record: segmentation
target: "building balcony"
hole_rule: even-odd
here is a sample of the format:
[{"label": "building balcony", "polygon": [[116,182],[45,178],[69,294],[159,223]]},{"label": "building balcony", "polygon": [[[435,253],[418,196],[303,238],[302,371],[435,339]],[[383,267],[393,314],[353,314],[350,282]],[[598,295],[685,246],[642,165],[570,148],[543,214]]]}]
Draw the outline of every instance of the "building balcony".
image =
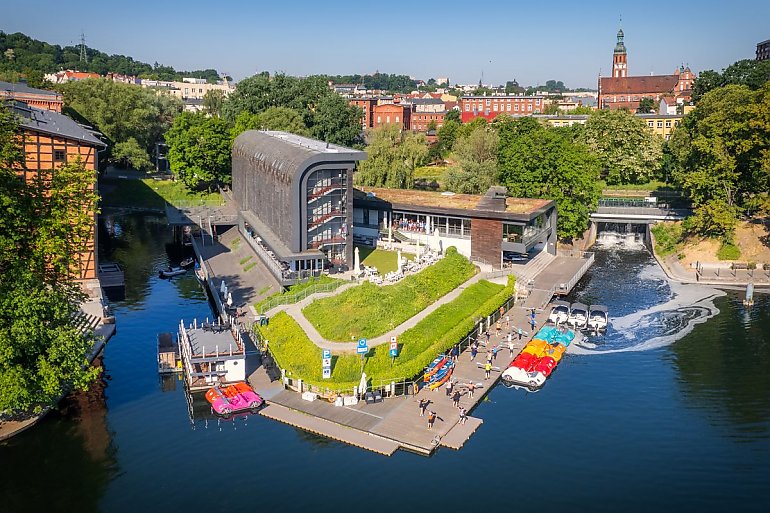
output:
[{"label": "building balcony", "polygon": [[307,195],[307,199],[308,203],[318,199],[336,190],[339,190],[345,188],[345,183],[332,183],[332,184],[312,189]]},{"label": "building balcony", "polygon": [[326,246],[346,243],[346,237],[340,235],[324,239],[312,241],[309,244],[309,248],[318,249],[323,246]]}]

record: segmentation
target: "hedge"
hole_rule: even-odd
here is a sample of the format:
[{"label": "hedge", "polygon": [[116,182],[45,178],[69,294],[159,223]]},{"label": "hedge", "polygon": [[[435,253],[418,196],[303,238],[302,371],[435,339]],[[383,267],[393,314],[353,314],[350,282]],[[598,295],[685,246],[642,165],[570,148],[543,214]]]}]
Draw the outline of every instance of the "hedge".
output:
[{"label": "hedge", "polygon": [[406,277],[394,285],[379,286],[366,282],[359,286],[349,289],[338,295],[315,301],[303,309],[304,315],[326,340],[346,342],[360,338],[373,338],[389,331],[415,315],[469,279],[477,272],[477,268],[457,251],[454,247],[449,247],[444,258],[420,272]]}]

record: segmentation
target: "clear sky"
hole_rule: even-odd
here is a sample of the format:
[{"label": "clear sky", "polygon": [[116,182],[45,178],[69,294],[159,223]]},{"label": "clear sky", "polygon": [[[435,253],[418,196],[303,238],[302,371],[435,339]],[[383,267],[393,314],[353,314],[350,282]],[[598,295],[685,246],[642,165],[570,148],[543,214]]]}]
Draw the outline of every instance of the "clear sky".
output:
[{"label": "clear sky", "polygon": [[694,70],[721,69],[739,59],[754,57],[756,43],[770,38],[770,0],[590,1],[473,1],[391,0],[386,2],[321,0],[177,1],[0,0],[0,30],[7,32],[21,31],[35,38],[62,45],[77,43],[82,29],[89,46],[106,52],[128,55],[145,62],[159,62],[180,69],[215,68],[241,80],[257,71],[282,71],[291,75],[372,73],[376,71],[409,75],[424,79],[449,76],[453,83],[475,83],[483,74],[485,83],[500,84],[515,77],[523,86],[543,83],[549,79],[563,80],[568,87],[595,87],[598,73],[608,75],[621,14],[631,75],[669,74],[683,62]]}]

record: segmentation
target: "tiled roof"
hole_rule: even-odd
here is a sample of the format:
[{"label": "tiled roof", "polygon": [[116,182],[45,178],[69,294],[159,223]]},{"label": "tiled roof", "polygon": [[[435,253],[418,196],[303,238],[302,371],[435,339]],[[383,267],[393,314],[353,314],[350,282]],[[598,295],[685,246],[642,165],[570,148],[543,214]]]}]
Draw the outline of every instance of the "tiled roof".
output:
[{"label": "tiled roof", "polygon": [[28,106],[21,102],[13,102],[7,106],[17,117],[21,126],[28,129],[41,132],[68,139],[74,140],[95,146],[106,147],[106,144],[95,135],[95,131],[89,130],[83,127],[67,116],[47,110],[40,109]]},{"label": "tiled roof", "polygon": [[669,93],[673,92],[678,82],[678,76],[674,75],[659,75],[655,76],[637,76],[617,78],[611,77],[604,77],[600,78],[600,90],[603,95],[610,94],[632,94],[655,93]]},{"label": "tiled roof", "polygon": [[5,91],[26,94],[33,94],[59,97],[61,96],[58,92],[29,87],[26,83],[22,82],[13,83],[0,81],[0,91]]}]

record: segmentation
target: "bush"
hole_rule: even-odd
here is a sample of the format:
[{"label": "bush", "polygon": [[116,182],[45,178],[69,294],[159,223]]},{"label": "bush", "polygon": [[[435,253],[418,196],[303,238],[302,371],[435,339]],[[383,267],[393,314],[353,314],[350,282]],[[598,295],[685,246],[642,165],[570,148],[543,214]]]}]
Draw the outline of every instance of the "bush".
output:
[{"label": "bush", "polygon": [[741,255],[740,249],[732,242],[723,241],[717,253],[718,260],[730,260],[734,261],[739,259]]},{"label": "bush", "polygon": [[[414,327],[404,332],[399,338],[399,355],[393,364],[389,355],[389,346],[384,344],[372,349],[365,363],[364,370],[374,383],[403,378],[409,379],[418,376],[436,355],[446,351],[473,330],[479,318],[489,316],[513,294],[514,280],[512,276],[505,287],[482,280],[468,287],[454,300],[438,308]],[[290,377],[301,378],[308,383],[332,390],[349,390],[358,384],[361,375],[360,356],[348,354],[333,357],[331,378],[326,380],[321,378],[321,349],[313,344],[299,325],[284,311],[272,317],[268,325],[259,328],[263,337],[269,341],[269,346],[279,366],[288,371]]]},{"label": "bush", "polygon": [[684,232],[682,223],[676,222],[674,223],[657,223],[650,228],[654,237],[655,245],[655,251],[659,256],[664,257],[675,253],[678,249],[684,238]]},{"label": "bush", "polygon": [[396,327],[460,285],[478,272],[475,266],[451,247],[444,258],[435,264],[416,274],[406,277],[396,284],[387,286],[378,286],[367,282],[335,296],[315,301],[303,309],[303,313],[325,339],[335,341],[348,341],[362,337],[369,338],[376,337]]}]

